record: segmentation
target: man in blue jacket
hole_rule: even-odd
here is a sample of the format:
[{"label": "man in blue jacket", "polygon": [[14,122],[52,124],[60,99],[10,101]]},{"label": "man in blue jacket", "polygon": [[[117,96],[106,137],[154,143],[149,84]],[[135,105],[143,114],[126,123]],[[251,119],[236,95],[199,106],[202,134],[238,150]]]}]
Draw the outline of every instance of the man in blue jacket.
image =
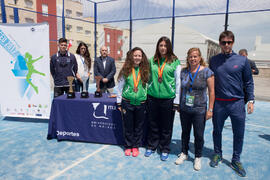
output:
[{"label": "man in blue jacket", "polygon": [[[63,38],[59,38],[58,43],[59,51],[51,57],[50,64],[50,71],[52,76],[54,80],[54,97],[57,97],[63,94],[68,92],[69,88],[69,84],[67,78],[68,76],[72,76],[75,78],[78,69],[77,62],[74,55],[68,52],[67,49],[67,39]],[[73,88],[74,90],[74,86],[73,84]]]},{"label": "man in blue jacket", "polygon": [[219,37],[219,42],[222,52],[219,54],[211,58],[209,65],[215,76],[215,96],[216,98],[213,113],[213,135],[214,151],[215,153],[210,163],[210,167],[217,167],[218,163],[222,161],[222,132],[225,120],[230,116],[233,133],[233,154],[231,163],[231,167],[242,177],[246,176],[246,173],[240,161],[240,155],[242,151],[245,126],[245,119],[246,115],[243,89],[245,88],[248,102],[247,107],[247,111],[249,114],[253,112],[254,104],[254,86],[251,69],[247,58],[236,54],[232,49],[234,42],[234,34],[230,31],[223,31]]},{"label": "man in blue jacket", "polygon": [[115,84],[114,76],[116,72],[115,60],[111,57],[108,56],[108,50],[106,46],[102,46],[100,49],[100,52],[101,56],[97,58],[94,62],[94,76],[101,76],[102,78],[100,82],[100,86],[101,92],[105,92],[112,93],[114,88]]}]

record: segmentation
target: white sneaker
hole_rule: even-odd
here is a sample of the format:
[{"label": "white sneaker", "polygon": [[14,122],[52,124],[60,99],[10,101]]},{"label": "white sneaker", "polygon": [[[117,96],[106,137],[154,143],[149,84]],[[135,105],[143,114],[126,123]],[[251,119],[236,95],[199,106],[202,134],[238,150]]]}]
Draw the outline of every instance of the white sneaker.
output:
[{"label": "white sneaker", "polygon": [[194,161],[194,168],[197,172],[198,171],[201,169],[201,158],[197,158],[197,156]]},{"label": "white sneaker", "polygon": [[181,164],[186,160],[187,160],[188,156],[182,152],[182,153],[178,155],[179,157],[175,162],[176,165],[180,165]]}]

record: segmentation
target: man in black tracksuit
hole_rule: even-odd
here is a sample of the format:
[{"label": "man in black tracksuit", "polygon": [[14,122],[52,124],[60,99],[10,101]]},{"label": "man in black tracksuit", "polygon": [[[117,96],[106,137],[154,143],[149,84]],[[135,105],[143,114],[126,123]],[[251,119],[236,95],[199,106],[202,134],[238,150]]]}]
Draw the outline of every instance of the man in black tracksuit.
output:
[{"label": "man in black tracksuit", "polygon": [[69,76],[73,76],[74,78],[76,74],[78,69],[77,62],[74,55],[68,52],[67,49],[67,39],[63,38],[60,38],[58,42],[59,50],[58,52],[51,57],[50,64],[50,71],[52,76],[54,80],[54,97],[57,97],[63,94],[68,92],[69,88],[69,84],[67,78]]}]

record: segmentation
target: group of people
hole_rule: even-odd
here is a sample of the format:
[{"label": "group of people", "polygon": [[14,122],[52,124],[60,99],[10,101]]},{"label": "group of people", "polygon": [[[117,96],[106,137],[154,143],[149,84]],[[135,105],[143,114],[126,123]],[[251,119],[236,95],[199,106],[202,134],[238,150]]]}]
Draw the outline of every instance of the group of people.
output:
[{"label": "group of people", "polygon": [[[201,160],[204,143],[204,136],[205,124],[208,119],[212,118],[213,126],[213,134],[214,154],[210,164],[211,167],[217,167],[222,160],[222,132],[225,120],[230,117],[232,125],[233,137],[233,154],[231,163],[231,167],[241,176],[246,176],[246,173],[240,161],[240,155],[242,151],[244,135],[246,111],[244,98],[247,100],[247,112],[252,114],[254,107],[254,86],[251,68],[248,59],[244,56],[237,55],[232,49],[234,42],[234,34],[230,31],[223,31],[219,37],[219,43],[222,52],[209,60],[209,67],[207,67],[199,48],[190,48],[187,53],[186,64],[186,68],[181,68],[180,61],[173,52],[172,45],[170,39],[166,37],[162,37],[158,40],[154,56],[148,60],[142,48],[136,47],[127,52],[124,64],[118,75],[117,94],[117,107],[122,112],[125,146],[124,154],[127,156],[131,155],[135,157],[139,155],[139,148],[142,144],[144,133],[144,124],[147,122],[146,150],[144,156],[149,157],[158,150],[160,151],[160,160],[165,161],[169,157],[175,111],[180,113],[182,132],[181,138],[182,146],[181,152],[175,162],[178,165],[183,163],[188,157],[191,128],[193,127],[194,135],[195,154],[194,165],[195,170],[201,170]],[[80,48],[88,48],[84,43],[78,47],[75,57],[65,50],[59,39],[59,52],[51,58],[51,71],[55,84],[55,97],[66,91],[67,81],[60,77],[73,74],[80,81],[81,74],[78,70],[79,66],[87,68],[89,74],[91,61],[88,51]],[[101,49],[101,56],[94,62],[94,75],[102,76],[101,87],[104,91],[111,92],[114,85],[114,81],[115,67],[114,60],[107,56],[107,50],[104,45]],[[69,69],[69,71],[63,69],[63,58]],[[82,64],[77,65],[78,61]]]},{"label": "group of people", "polygon": [[[88,92],[91,63],[91,59],[88,47],[84,42],[80,42],[77,48],[75,56],[67,50],[67,39],[61,37],[58,41],[58,47],[59,51],[51,57],[50,64],[50,71],[54,81],[54,98],[64,94],[68,92],[69,88],[69,84],[67,78],[69,76],[73,76],[75,80],[72,85],[73,91],[79,92],[83,91],[83,84],[82,77],[85,76],[88,78],[85,87]],[[101,56],[97,58],[94,62],[94,72],[95,76],[101,76],[102,78],[100,82],[100,87],[102,92],[107,92],[112,93],[115,85],[114,76],[116,72],[116,68],[115,64],[114,59],[108,56],[108,50],[106,46],[102,46],[100,50]]]}]

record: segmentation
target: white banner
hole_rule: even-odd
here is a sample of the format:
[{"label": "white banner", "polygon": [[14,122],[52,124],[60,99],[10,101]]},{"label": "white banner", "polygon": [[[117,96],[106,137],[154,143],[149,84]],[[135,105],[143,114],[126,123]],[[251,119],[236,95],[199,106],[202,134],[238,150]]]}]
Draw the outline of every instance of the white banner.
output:
[{"label": "white banner", "polygon": [[1,56],[0,65],[0,81],[2,84],[0,88],[1,110],[2,116],[9,116],[41,118],[49,118],[51,101],[50,82],[50,75],[49,64],[50,60],[49,53],[49,26],[46,22],[41,24],[0,24],[0,52]]}]

